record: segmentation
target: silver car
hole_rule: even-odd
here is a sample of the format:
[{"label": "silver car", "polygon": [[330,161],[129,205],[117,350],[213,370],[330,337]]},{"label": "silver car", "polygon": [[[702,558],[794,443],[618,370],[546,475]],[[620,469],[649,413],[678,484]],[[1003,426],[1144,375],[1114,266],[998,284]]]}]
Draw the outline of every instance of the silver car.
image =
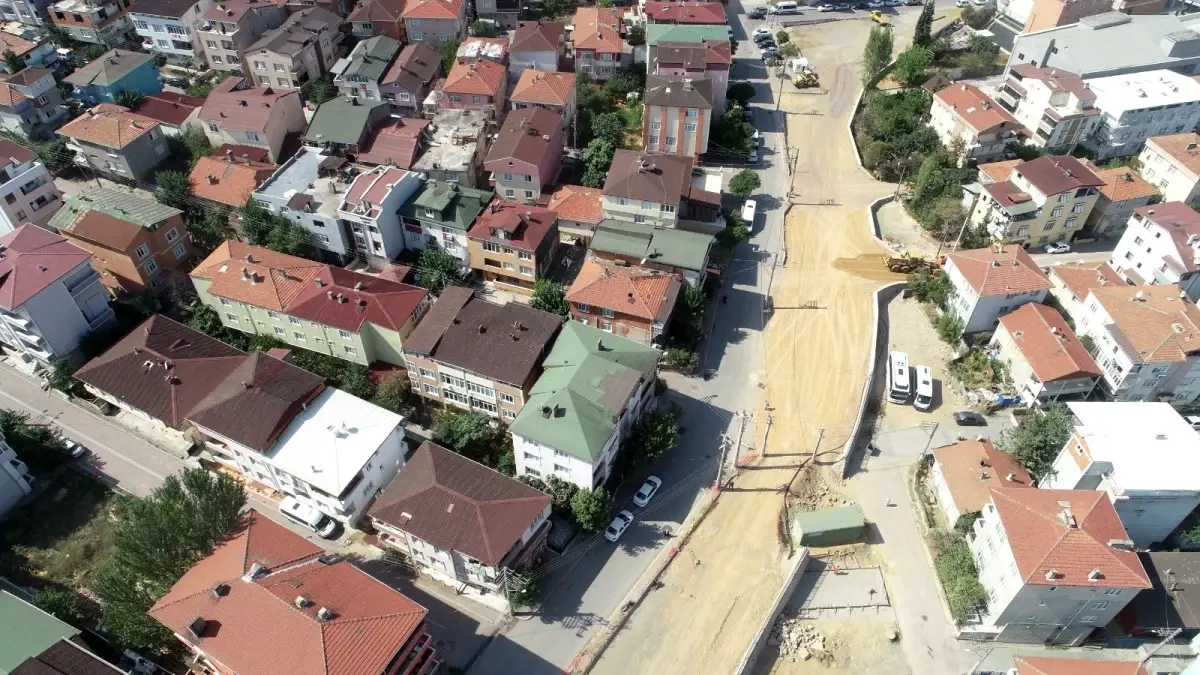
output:
[{"label": "silver car", "polygon": [[618,513],[604,533],[605,538],[614,543],[618,541],[634,520],[633,514],[627,510],[623,510]]},{"label": "silver car", "polygon": [[637,507],[646,507],[662,485],[662,481],[657,476],[649,476],[634,496],[632,500]]}]

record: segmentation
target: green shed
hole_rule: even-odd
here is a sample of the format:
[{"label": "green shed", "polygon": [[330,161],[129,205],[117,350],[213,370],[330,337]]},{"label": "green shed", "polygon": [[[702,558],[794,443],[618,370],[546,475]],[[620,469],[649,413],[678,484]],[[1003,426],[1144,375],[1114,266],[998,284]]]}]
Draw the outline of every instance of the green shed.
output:
[{"label": "green shed", "polygon": [[844,507],[824,509],[812,512],[803,512],[796,514],[794,522],[800,545],[821,547],[842,545],[852,543],[860,539],[864,533],[865,523],[861,510],[856,504]]}]

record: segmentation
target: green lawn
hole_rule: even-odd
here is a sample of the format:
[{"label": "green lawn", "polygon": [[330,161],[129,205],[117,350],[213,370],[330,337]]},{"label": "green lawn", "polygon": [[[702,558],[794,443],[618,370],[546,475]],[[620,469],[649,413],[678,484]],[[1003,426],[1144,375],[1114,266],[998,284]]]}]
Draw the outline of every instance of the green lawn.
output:
[{"label": "green lawn", "polygon": [[53,581],[75,587],[87,587],[91,573],[99,563],[107,558],[111,549],[116,522],[114,511],[122,497],[90,478],[66,469],[33,503],[12,511],[0,526],[0,573],[22,584],[38,586],[43,581]]}]

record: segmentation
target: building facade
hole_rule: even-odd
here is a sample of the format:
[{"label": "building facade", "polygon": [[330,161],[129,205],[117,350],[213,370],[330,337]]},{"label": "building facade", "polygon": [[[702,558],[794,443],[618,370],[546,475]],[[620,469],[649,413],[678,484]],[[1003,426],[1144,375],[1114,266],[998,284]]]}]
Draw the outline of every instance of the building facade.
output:
[{"label": "building facade", "polygon": [[52,176],[45,166],[31,150],[10,141],[0,141],[0,236],[10,233],[26,222],[44,226],[62,205],[62,193],[55,184]]},{"label": "building facade", "polygon": [[389,166],[379,166],[356,177],[338,208],[338,217],[349,225],[356,249],[364,255],[394,261],[405,248],[405,237],[398,213],[400,208],[420,187],[422,182],[416,173]]},{"label": "building facade", "polygon": [[441,249],[457,258],[465,270],[470,268],[470,256],[467,232],[492,198],[491,192],[460,186],[454,183],[430,179],[425,182],[403,206],[399,213],[404,228],[406,249],[415,250]]},{"label": "building facade", "polygon": [[1013,145],[1019,141],[1017,133],[1022,125],[1005,109],[973,85],[963,83],[945,87],[934,95],[929,123],[943,143],[949,148],[962,147],[961,162],[987,162],[1003,159]]},{"label": "building facade", "polygon": [[708,79],[695,80],[685,77],[668,77],[653,75],[648,78],[645,94],[645,105],[643,117],[643,138],[645,150],[694,157],[708,152],[708,138],[712,126],[713,96],[712,88],[714,83]]},{"label": "building facade", "polygon": [[485,279],[504,289],[527,295],[532,295],[536,279],[545,277],[553,261],[558,239],[557,213],[542,207],[495,199],[490,203],[468,231],[468,244],[471,268],[481,273]]},{"label": "building facade", "polygon": [[1029,303],[1001,317],[991,342],[996,358],[1007,362],[1009,374],[1021,398],[1028,405],[1039,406],[1064,400],[1084,400],[1091,394],[1102,375],[1099,367],[1060,314],[1054,309],[1039,303]]},{"label": "building facade", "polygon": [[1025,304],[1042,302],[1051,285],[1045,275],[1033,260],[1020,246],[996,244],[988,248],[957,252],[949,255],[944,269],[955,292],[949,310],[961,320],[965,334],[992,330],[1003,316]]},{"label": "building facade", "polygon": [[1192,206],[1200,205],[1200,135],[1192,130],[1183,133],[1149,138],[1138,158],[1139,164],[1138,170],[1143,178],[1157,189],[1165,202],[1182,202]]},{"label": "building facade", "polygon": [[154,66],[152,57],[148,54],[120,49],[113,49],[69,75],[62,80],[73,87],[73,98],[89,104],[115,103],[116,96],[123,91],[132,91],[147,96],[163,92],[163,85],[159,78],[159,69]]},{"label": "building facade", "polygon": [[52,23],[64,31],[74,39],[81,42],[116,47],[135,39],[127,11],[132,3],[128,0],[62,0],[49,7],[49,16]]},{"label": "building facade", "polygon": [[504,200],[536,203],[557,180],[562,165],[564,142],[563,124],[560,114],[538,107],[514,110],[507,116],[482,166],[492,174],[490,180],[494,185],[496,194]]},{"label": "building facade", "polygon": [[1095,107],[1095,95],[1079,76],[1062,70],[1037,68],[1028,64],[1017,64],[1008,70],[1007,78],[995,101],[1009,112],[1026,128],[1029,141],[1036,146],[1053,150],[1060,149],[1067,152],[1094,133],[1100,121],[1100,110]]},{"label": "building facade", "polygon": [[244,72],[244,52],[266,32],[281,25],[287,16],[286,10],[282,5],[251,0],[226,0],[219,5],[209,8],[194,25],[202,43],[208,63],[213,69],[232,72],[239,76]]},{"label": "building facade", "polygon": [[119,105],[102,103],[60,128],[58,133],[68,139],[67,147],[75,153],[75,163],[89,169],[144,181],[150,180],[158,166],[170,156],[165,136],[156,120],[134,113]]},{"label": "building facade", "polygon": [[986,184],[970,215],[971,223],[984,226],[996,241],[1037,247],[1050,242],[1069,242],[1085,224],[1097,202],[1104,182],[1089,166],[1070,156],[1045,156],[1015,165],[1008,180]]},{"label": "building facade", "polygon": [[1136,155],[1142,151],[1148,139],[1155,136],[1175,134],[1194,129],[1200,122],[1200,83],[1187,76],[1168,70],[1158,70],[1145,72],[1096,78],[1088,81],[1089,88],[1096,93],[1096,107],[1101,110],[1100,123],[1092,137],[1084,144],[1096,153],[1097,162],[1114,157]]},{"label": "building facade", "polygon": [[130,10],[129,17],[135,32],[142,40],[142,48],[165,56],[171,63],[190,63],[197,66],[207,61],[197,30],[197,24],[213,5],[213,0],[141,0]]},{"label": "building facade", "polygon": [[1131,285],[1159,284],[1174,285],[1195,301],[1200,295],[1200,215],[1181,201],[1141,207],[1134,212],[1125,231],[1114,250],[1108,263]]}]

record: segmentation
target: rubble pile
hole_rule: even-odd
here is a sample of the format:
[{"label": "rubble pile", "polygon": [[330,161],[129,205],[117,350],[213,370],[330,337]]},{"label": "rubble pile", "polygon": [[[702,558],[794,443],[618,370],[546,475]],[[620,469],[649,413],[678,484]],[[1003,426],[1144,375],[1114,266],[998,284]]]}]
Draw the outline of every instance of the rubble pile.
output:
[{"label": "rubble pile", "polygon": [[825,639],[812,625],[793,618],[781,618],[775,623],[768,641],[769,645],[778,647],[781,658],[785,657],[792,661],[806,661],[812,658],[825,656]]}]

